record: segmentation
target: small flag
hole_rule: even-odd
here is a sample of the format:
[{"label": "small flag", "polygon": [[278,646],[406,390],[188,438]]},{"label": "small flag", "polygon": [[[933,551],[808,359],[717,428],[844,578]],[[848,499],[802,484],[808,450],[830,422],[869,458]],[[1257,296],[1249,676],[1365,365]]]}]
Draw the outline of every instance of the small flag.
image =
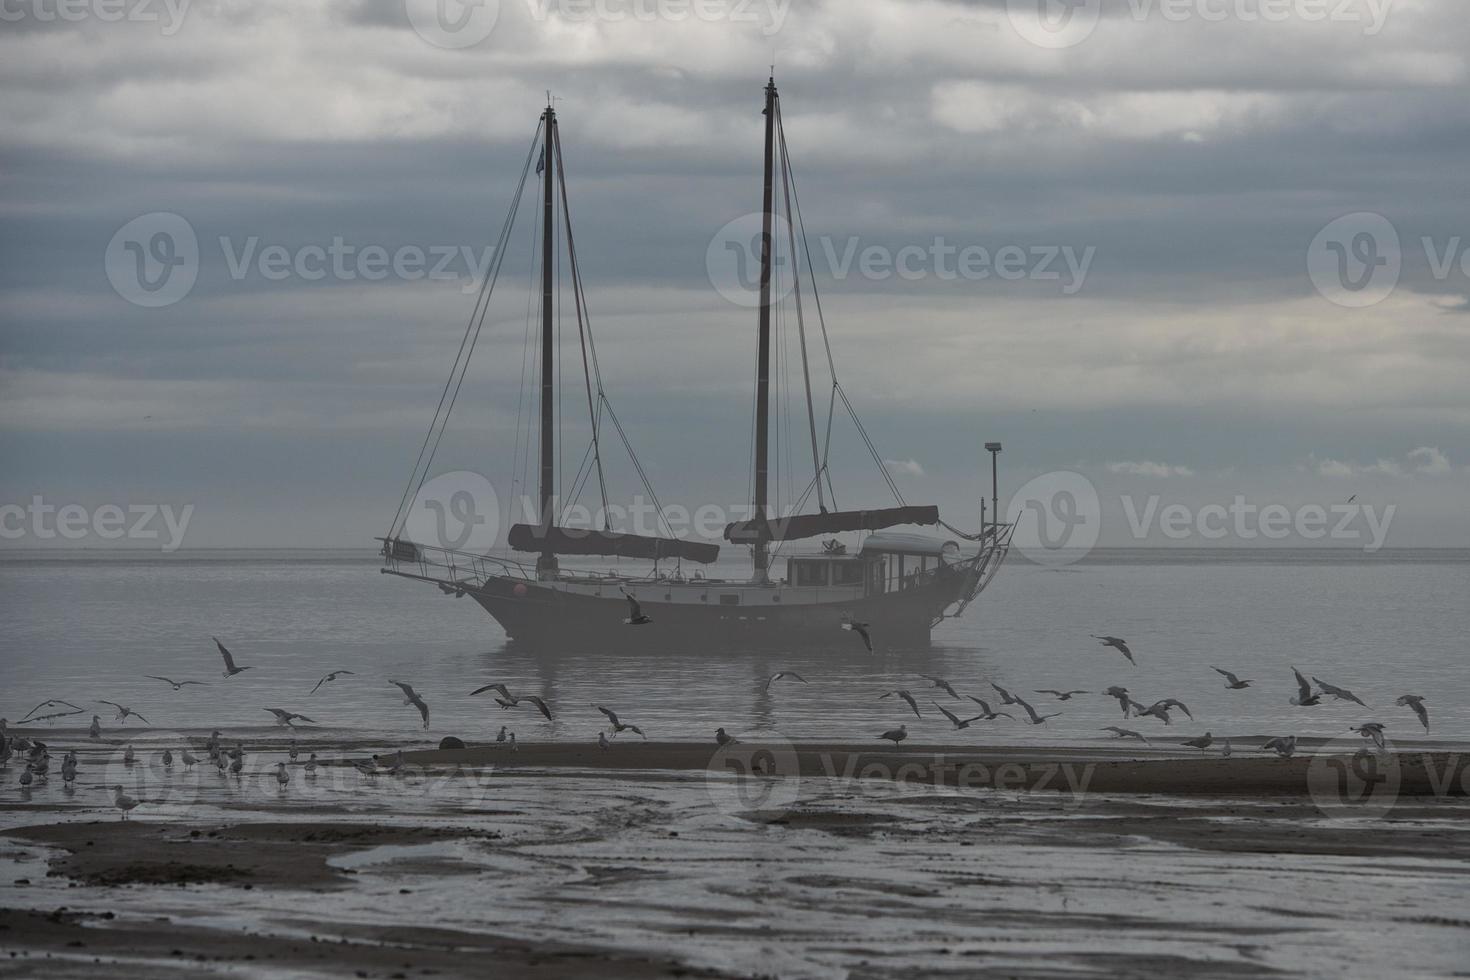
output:
[{"label": "small flag", "polygon": [[536,167],[535,171],[538,176],[543,173],[545,166],[545,148],[543,145]]}]

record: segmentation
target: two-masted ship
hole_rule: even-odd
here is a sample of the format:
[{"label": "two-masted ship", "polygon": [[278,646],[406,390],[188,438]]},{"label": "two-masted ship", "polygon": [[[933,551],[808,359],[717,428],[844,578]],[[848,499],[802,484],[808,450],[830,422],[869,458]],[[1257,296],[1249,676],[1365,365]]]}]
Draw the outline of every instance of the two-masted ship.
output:
[{"label": "two-masted ship", "polygon": [[[750,553],[751,574],[717,578],[705,570],[719,558],[720,545],[662,534],[634,534],[610,528],[567,527],[557,493],[557,273],[569,274],[583,369],[578,400],[585,396],[592,436],[586,464],[577,477],[590,482],[593,470],[606,503],[601,437],[613,432],[623,444],[651,497],[652,489],[602,385],[572,232],[557,116],[553,103],[541,114],[506,223],[423,448],[382,547],[385,573],[434,584],[445,594],[472,598],[500,624],[513,643],[553,649],[718,647],[723,649],[819,646],[862,649],[855,635],[841,631],[858,624],[878,651],[928,647],[931,629],[945,618],[959,615],[993,578],[1007,553],[1013,526],[999,521],[993,487],[990,514],[977,533],[964,533],[941,520],[937,507],[906,502],[839,384],[818,301],[813,304],[832,372],[825,440],[819,437],[808,363],[798,240],[804,244],[774,79],[765,87],[763,193],[760,219],[751,518],[727,524],[723,540]],[[408,515],[427,478],[470,359],[523,194],[538,181],[540,193],[540,326],[535,362],[539,368],[536,521],[510,527],[505,554],[463,552],[407,535]],[[804,492],[780,514],[771,503],[773,265],[777,247],[790,249],[783,292],[796,306],[813,474]],[[832,418],[841,409],[851,417],[894,499],[891,507],[839,510],[823,443],[830,447]],[[591,556],[652,562],[638,573],[570,567]],[[890,530],[907,527],[937,527],[939,535]],[[629,625],[634,604],[647,622]],[[862,534],[851,546],[837,536]]]}]

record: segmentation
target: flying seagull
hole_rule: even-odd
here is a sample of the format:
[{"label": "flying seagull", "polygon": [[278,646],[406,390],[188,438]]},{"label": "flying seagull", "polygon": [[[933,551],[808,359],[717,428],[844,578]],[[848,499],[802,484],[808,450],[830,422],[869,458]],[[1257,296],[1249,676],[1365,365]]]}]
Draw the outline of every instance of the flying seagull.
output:
[{"label": "flying seagull", "polygon": [[977,697],[967,695],[967,697],[978,705],[982,712],[981,718],[985,720],[993,720],[999,717],[1003,717],[1014,720],[1014,716],[1009,713],[993,711],[987,702]]},{"label": "flying seagull", "polygon": [[247,666],[243,667],[237,666],[230,652],[216,637],[211,637],[215,641],[224,663],[224,671],[223,676],[228,678],[253,667]]},{"label": "flying seagull", "polygon": [[209,686],[201,682],[189,680],[181,681],[177,681],[163,676],[155,675],[142,675],[146,678],[161,681],[171,686],[174,691],[179,691],[185,686]]},{"label": "flying seagull", "polygon": [[533,704],[543,715],[548,720],[552,720],[552,715],[549,708],[541,697],[532,695],[513,697],[511,700],[511,706],[516,706],[523,702],[528,702]]},{"label": "flying seagull", "polygon": [[900,725],[899,728],[885,731],[879,737],[885,740],[889,740],[893,742],[896,747],[900,742],[908,737],[906,725]]},{"label": "flying seagull", "polygon": [[873,646],[869,630],[870,624],[865,622],[860,622],[848,620],[841,624],[841,629],[858,633],[869,653],[873,652]]},{"label": "flying seagull", "polygon": [[1296,735],[1274,737],[1264,742],[1261,748],[1274,752],[1283,758],[1291,758],[1295,751],[1297,743]]},{"label": "flying seagull", "polygon": [[1418,717],[1426,732],[1430,729],[1428,712],[1424,705],[1425,698],[1419,695],[1407,694],[1399,697],[1395,700],[1395,705],[1410,707]]},{"label": "flying seagull", "polygon": [[646,739],[644,732],[637,726],[621,722],[616,713],[611,710],[600,705],[593,706],[607,717],[612,727],[614,737],[624,731],[631,731]]},{"label": "flying seagull", "polygon": [[66,701],[59,699],[51,699],[42,702],[32,709],[21,719],[20,724],[24,724],[27,720],[33,720],[32,716],[38,712],[45,708],[55,708],[63,705],[78,711],[85,710],[78,706]]},{"label": "flying seagull", "polygon": [[1099,730],[1112,732],[1118,738],[1131,738],[1141,740],[1147,744],[1151,744],[1149,739],[1145,736],[1138,732],[1116,726],[1107,726]]},{"label": "flying seagull", "polygon": [[1136,711],[1138,717],[1150,716],[1160,719],[1167,725],[1173,724],[1169,714],[1170,710],[1177,707],[1192,719],[1192,715],[1188,708],[1183,702],[1172,698],[1159,700],[1147,708]]},{"label": "flying seagull", "polygon": [[936,702],[931,702],[952,724],[955,730],[967,729],[974,721],[986,719],[986,715],[982,714],[968,719],[962,719]]},{"label": "flying seagull", "polygon": [[804,683],[808,682],[796,671],[784,670],[776,673],[770,676],[766,683],[765,688],[768,692],[773,683],[784,678],[789,678]]},{"label": "flying seagull", "polygon": [[487,691],[497,691],[505,701],[509,702],[513,700],[513,696],[504,683],[493,683],[478,688],[470,693],[470,696],[475,696],[483,693]]},{"label": "flying seagull", "polygon": [[1385,727],[1382,723],[1368,722],[1358,726],[1350,727],[1349,731],[1356,731],[1361,737],[1371,739],[1376,747],[1382,750],[1385,746],[1384,731]]},{"label": "flying seagull", "polygon": [[136,717],[146,724],[152,724],[145,717],[130,708],[108,700],[99,700],[98,703],[107,704],[114,707],[117,712],[115,720],[125,723],[128,717]]},{"label": "flying seagull", "polygon": [[1075,695],[1089,693],[1084,690],[1068,690],[1064,691],[1052,689],[1036,689],[1034,693],[1045,693],[1053,695],[1059,701],[1070,701]]},{"label": "flying seagull", "polygon": [[934,687],[943,690],[955,699],[961,699],[961,697],[947,680],[936,676],[924,674],[918,674],[922,678],[931,681]]},{"label": "flying seagull", "polygon": [[1035,725],[1043,724],[1048,718],[1061,716],[1061,712],[1042,715],[1038,714],[1032,706],[1022,698],[1016,697],[1013,702],[1021,707],[1027,712],[1029,723]]},{"label": "flying seagull", "polygon": [[922,717],[921,713],[914,698],[910,692],[904,689],[900,689],[885,693],[879,696],[880,700],[896,695],[907,702],[917,717]]},{"label": "flying seagull", "polygon": [[1315,706],[1320,704],[1321,694],[1313,692],[1309,683],[1299,670],[1293,667],[1299,692],[1290,699],[1289,704],[1300,706]]},{"label": "flying seagull", "polygon": [[997,684],[991,683],[992,688],[1000,694],[1002,699],[1002,704],[1007,706],[1017,704],[1019,699],[1012,695],[1009,691]]},{"label": "flying seagull", "polygon": [[1109,687],[1103,693],[1118,700],[1124,717],[1127,718],[1129,714],[1130,704],[1134,703],[1129,696],[1128,688],[1114,685]]},{"label": "flying seagull", "polygon": [[1322,693],[1330,695],[1336,700],[1350,701],[1366,708],[1365,703],[1349,690],[1324,682],[1314,676],[1312,680],[1318,685]]},{"label": "flying seagull", "polygon": [[1128,645],[1123,639],[1112,636],[1091,634],[1092,638],[1098,639],[1103,646],[1117,649],[1120,652],[1127,658],[1130,663],[1137,664]]},{"label": "flying seagull", "polygon": [[416,692],[410,684],[390,679],[391,684],[400,688],[405,698],[404,702],[405,706],[410,704],[416,707],[421,715],[423,722],[423,726],[427,731],[429,727],[430,713],[429,707],[422,697]]},{"label": "flying seagull", "polygon": [[85,713],[83,708],[82,710],[53,712],[34,716],[26,720],[28,723],[41,722],[52,722],[56,719],[70,716],[81,713]]},{"label": "flying seagull", "polygon": [[290,712],[277,708],[262,708],[274,715],[278,726],[294,727],[293,722],[298,719],[311,724],[319,724],[314,720],[302,714]]},{"label": "flying seagull", "polygon": [[1212,733],[1207,731],[1203,736],[1185,740],[1183,744],[1187,746],[1194,747],[1204,750],[1210,747],[1213,743]]},{"label": "flying seagull", "polygon": [[309,696],[317,691],[323,684],[331,682],[343,675],[353,675],[354,672],[347,670],[337,670],[324,675],[309,692]]},{"label": "flying seagull", "polygon": [[1242,680],[1233,672],[1212,666],[1211,669],[1223,676],[1226,680],[1226,688],[1236,690],[1247,688],[1252,684],[1252,680]]},{"label": "flying seagull", "polygon": [[620,590],[630,605],[630,617],[624,620],[624,624],[635,625],[645,625],[653,621],[642,612],[640,603],[631,595],[624,590]]}]

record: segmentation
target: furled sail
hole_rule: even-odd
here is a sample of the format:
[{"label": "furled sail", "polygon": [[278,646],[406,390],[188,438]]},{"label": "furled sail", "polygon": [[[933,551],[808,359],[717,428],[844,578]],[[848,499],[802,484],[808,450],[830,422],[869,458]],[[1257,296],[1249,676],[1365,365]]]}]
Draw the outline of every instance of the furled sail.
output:
[{"label": "furled sail", "polygon": [[791,516],[768,520],[747,520],[726,525],[724,538],[734,543],[751,544],[760,538],[762,525],[766,528],[764,538],[769,541],[791,540],[847,531],[874,530],[904,524],[931,525],[939,522],[938,507],[931,505],[910,505],[885,509],[844,511]]},{"label": "furled sail", "polygon": [[720,549],[717,545],[609,531],[552,526],[548,529],[537,525],[517,524],[510,529],[507,539],[510,547],[518,551],[540,553],[547,551],[561,555],[608,556],[657,560],[675,558],[706,564],[716,561]]}]

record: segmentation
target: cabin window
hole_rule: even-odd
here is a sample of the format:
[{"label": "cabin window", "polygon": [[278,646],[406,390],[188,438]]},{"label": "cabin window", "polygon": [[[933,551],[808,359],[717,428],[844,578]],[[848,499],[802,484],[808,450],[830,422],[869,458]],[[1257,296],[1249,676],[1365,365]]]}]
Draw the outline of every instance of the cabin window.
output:
[{"label": "cabin window", "polygon": [[832,585],[858,585],[862,583],[864,575],[862,563],[857,561],[832,562]]},{"label": "cabin window", "polygon": [[827,584],[827,562],[807,562],[793,562],[794,569],[793,576],[795,586],[823,586]]}]

